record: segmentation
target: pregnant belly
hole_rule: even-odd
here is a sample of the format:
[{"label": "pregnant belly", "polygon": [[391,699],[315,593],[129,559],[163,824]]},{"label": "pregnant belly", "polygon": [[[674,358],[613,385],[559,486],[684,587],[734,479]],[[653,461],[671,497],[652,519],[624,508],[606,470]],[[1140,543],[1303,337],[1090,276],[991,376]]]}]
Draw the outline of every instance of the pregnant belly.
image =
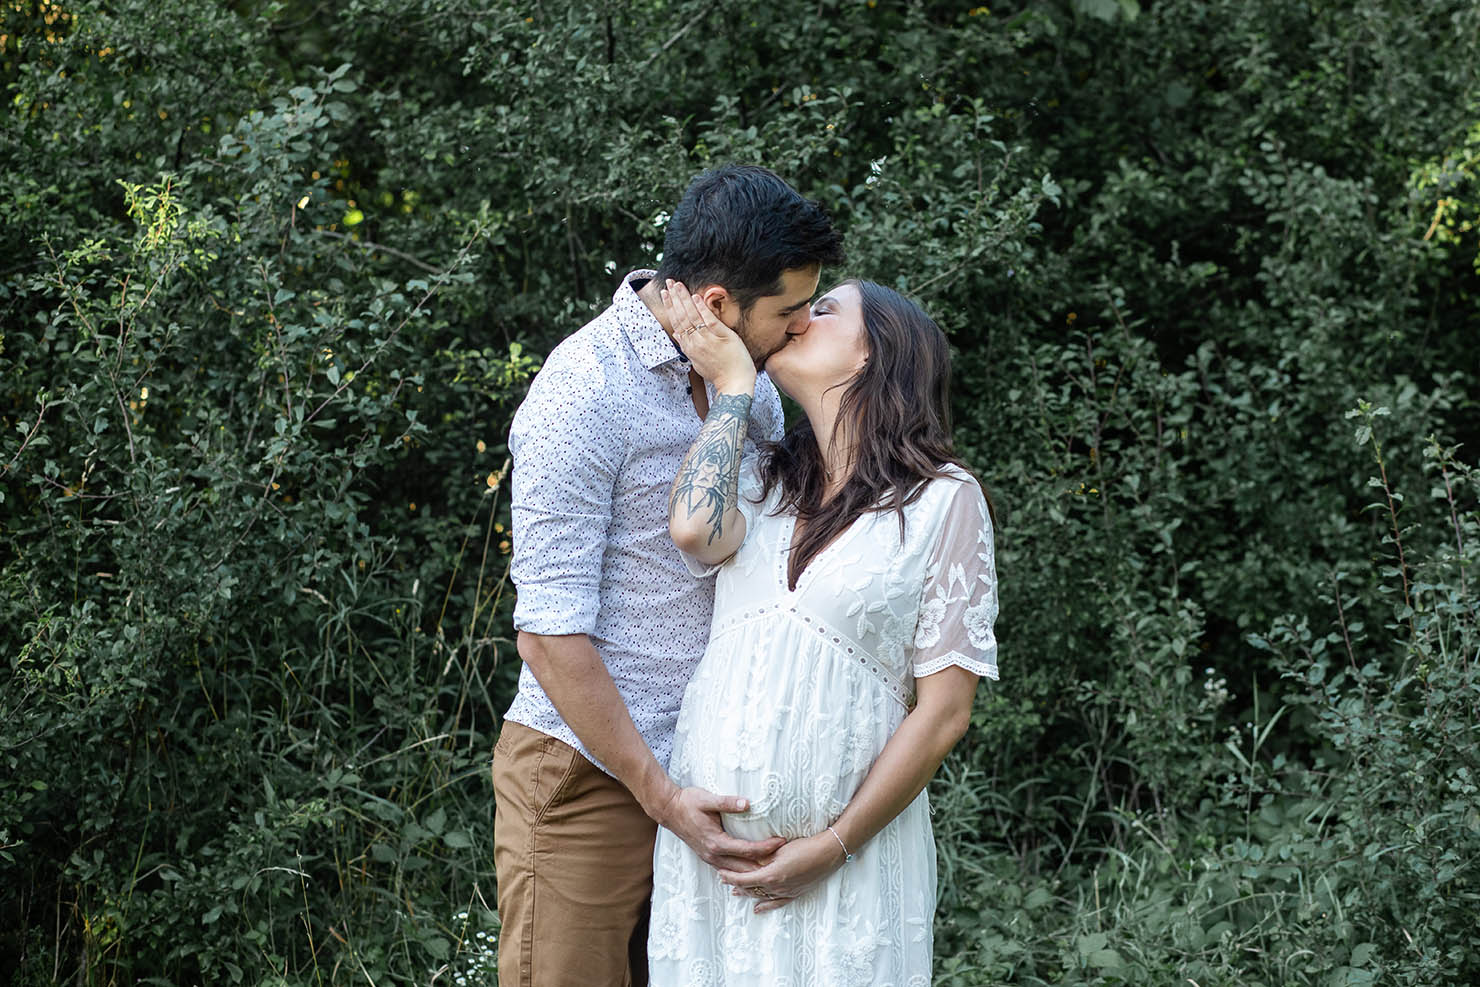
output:
[{"label": "pregnant belly", "polygon": [[679,715],[671,773],[681,784],[699,786],[719,795],[744,797],[750,801],[750,811],[724,817],[725,828],[737,837],[756,839],[777,835],[790,839],[813,835],[834,821],[848,803],[904,714],[875,678],[815,643],[813,630],[791,620],[776,623],[749,625],[755,633],[730,633],[714,640],[686,690]]},{"label": "pregnant belly", "polygon": [[857,790],[882,745],[875,723],[854,722],[838,711],[824,721],[807,711],[799,716],[795,710],[775,709],[760,713],[716,719],[690,726],[681,748],[689,780],[718,794],[742,796],[750,801],[749,812],[723,815],[724,828],[736,837],[753,840],[779,835],[789,839],[813,835],[837,818]]}]

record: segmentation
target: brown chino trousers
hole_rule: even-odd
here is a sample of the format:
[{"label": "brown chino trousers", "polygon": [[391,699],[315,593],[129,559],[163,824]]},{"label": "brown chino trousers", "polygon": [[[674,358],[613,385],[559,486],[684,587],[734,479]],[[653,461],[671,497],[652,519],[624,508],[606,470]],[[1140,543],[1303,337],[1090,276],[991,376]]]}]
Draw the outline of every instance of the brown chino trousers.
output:
[{"label": "brown chino trousers", "polygon": [[502,926],[497,948],[500,987],[647,987],[646,943],[656,825],[642,810],[628,790],[567,744],[518,723],[505,722],[495,748],[492,766],[495,800],[494,838],[498,905]]}]

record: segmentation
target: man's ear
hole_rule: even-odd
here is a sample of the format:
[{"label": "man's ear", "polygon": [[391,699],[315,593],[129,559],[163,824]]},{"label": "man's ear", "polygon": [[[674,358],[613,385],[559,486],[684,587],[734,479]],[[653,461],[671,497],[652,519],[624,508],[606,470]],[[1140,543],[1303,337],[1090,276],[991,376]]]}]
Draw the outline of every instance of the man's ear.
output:
[{"label": "man's ear", "polygon": [[732,295],[722,285],[712,284],[698,292],[708,310],[710,315],[717,318],[727,326],[731,328],[738,322],[740,310]]}]

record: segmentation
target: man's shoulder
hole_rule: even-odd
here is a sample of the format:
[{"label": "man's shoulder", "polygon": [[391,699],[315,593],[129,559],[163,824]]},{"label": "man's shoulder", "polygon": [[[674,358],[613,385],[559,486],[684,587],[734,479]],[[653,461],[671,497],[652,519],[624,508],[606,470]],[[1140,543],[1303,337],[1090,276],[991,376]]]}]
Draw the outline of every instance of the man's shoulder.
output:
[{"label": "man's shoulder", "polygon": [[779,440],[784,429],[784,413],[779,393],[767,374],[762,371],[757,377],[751,415],[755,431],[760,433],[760,438],[767,441]]},{"label": "man's shoulder", "polygon": [[613,306],[609,306],[559,342],[548,354],[531,384],[530,396],[552,386],[589,389],[593,395],[607,392],[610,385],[620,384],[632,376],[628,346]]},{"label": "man's shoulder", "polygon": [[550,376],[566,376],[603,378],[609,375],[611,369],[624,363],[624,335],[615,317],[614,306],[610,306],[596,314],[586,323],[563,339],[551,350],[542,367],[541,374],[549,372]]},{"label": "man's shoulder", "polygon": [[533,430],[560,429],[594,417],[614,421],[624,418],[616,411],[628,398],[635,383],[629,350],[620,325],[614,316],[613,307],[605,309],[554,347],[544,360],[514,418],[512,431],[523,434]]}]

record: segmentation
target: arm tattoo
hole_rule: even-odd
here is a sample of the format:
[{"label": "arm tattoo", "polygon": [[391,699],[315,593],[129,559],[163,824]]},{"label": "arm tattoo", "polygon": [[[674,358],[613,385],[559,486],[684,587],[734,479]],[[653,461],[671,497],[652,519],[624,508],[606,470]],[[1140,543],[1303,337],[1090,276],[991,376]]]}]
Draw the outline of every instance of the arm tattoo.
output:
[{"label": "arm tattoo", "polygon": [[676,517],[680,510],[691,517],[705,510],[710,527],[709,544],[722,535],[727,512],[738,507],[738,481],[743,442],[752,402],[751,394],[716,394],[699,435],[686,455],[675,479],[669,503],[669,517]]}]

